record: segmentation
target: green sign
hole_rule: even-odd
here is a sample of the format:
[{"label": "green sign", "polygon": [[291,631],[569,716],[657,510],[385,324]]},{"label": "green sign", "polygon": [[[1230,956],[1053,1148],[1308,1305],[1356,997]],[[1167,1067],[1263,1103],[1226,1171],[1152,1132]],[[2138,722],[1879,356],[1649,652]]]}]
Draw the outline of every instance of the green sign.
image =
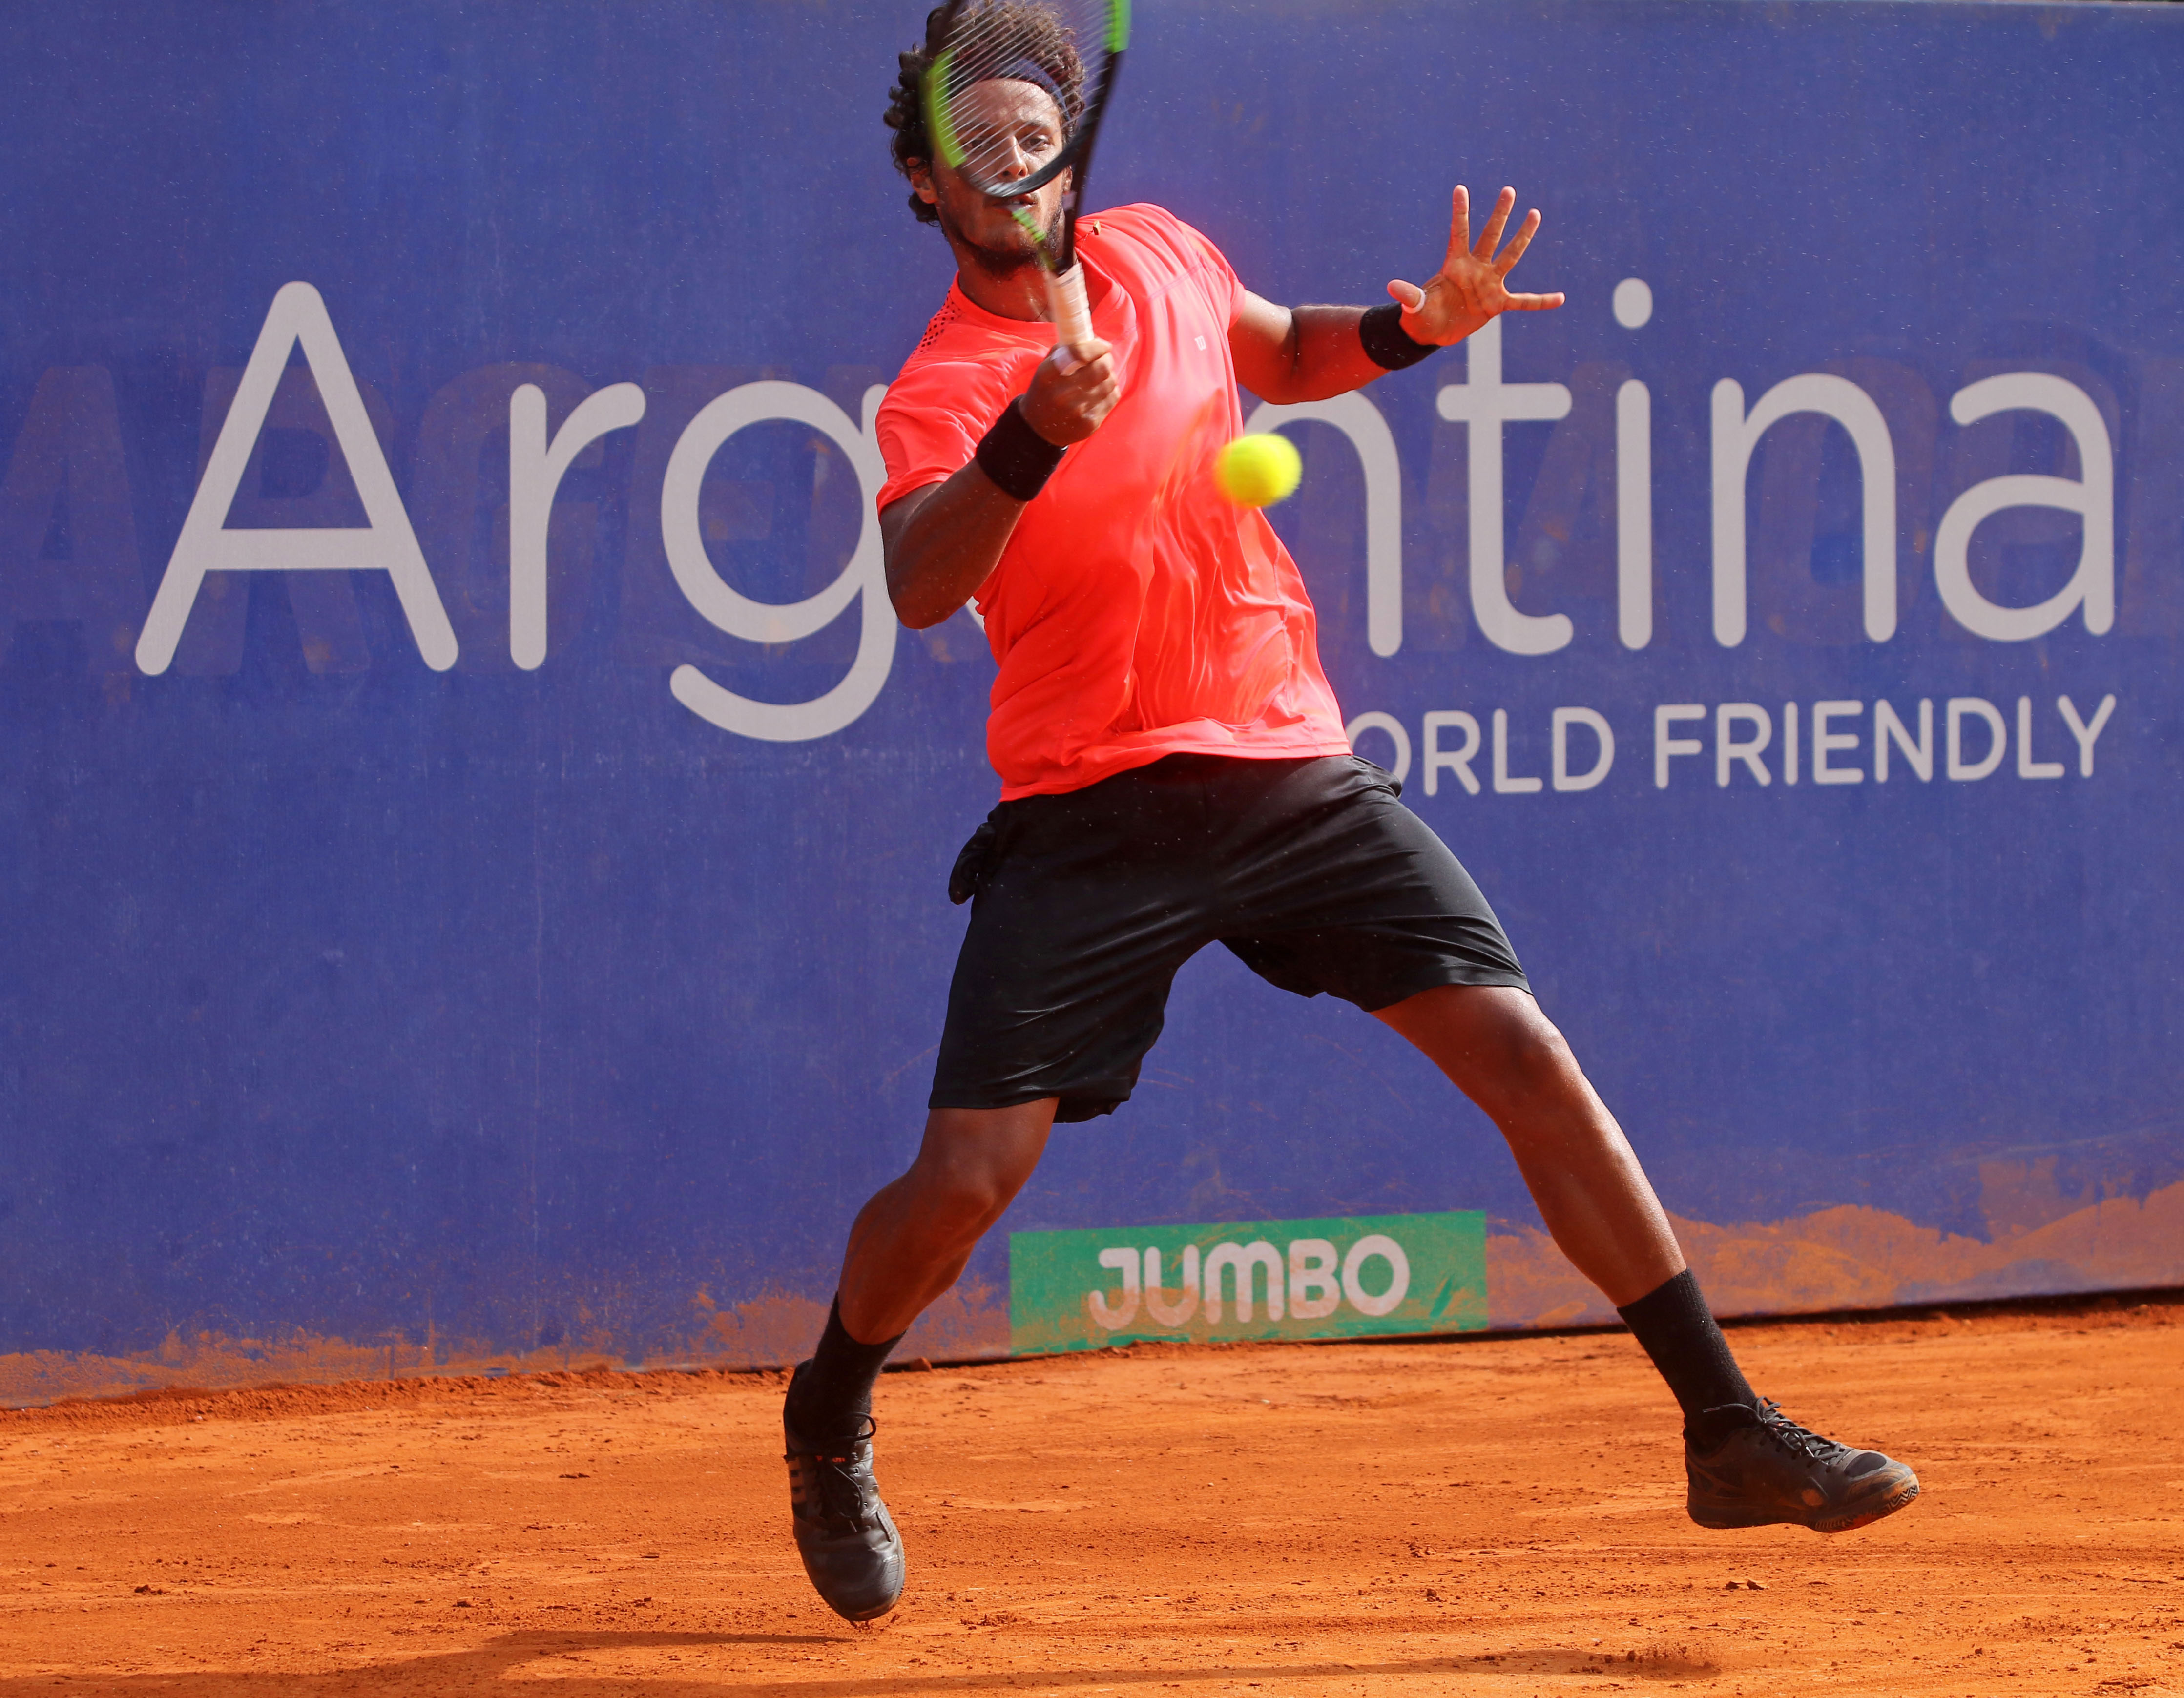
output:
[{"label": "green sign", "polygon": [[1159,1339],[1208,1340],[1420,1334],[1481,1329],[1487,1322],[1484,1215],[1475,1211],[1447,1213],[1011,1233],[1010,1299],[1012,1355],[1048,1354]]}]

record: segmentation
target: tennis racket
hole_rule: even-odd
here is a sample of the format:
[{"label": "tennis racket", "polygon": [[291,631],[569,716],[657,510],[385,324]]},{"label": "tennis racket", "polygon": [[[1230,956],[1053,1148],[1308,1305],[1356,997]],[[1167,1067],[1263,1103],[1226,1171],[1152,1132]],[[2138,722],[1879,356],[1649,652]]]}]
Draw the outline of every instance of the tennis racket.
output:
[{"label": "tennis racket", "polygon": [[[1020,205],[1010,211],[1031,237],[1046,277],[1057,342],[1078,349],[1093,340],[1084,285],[1075,250],[1075,225],[1089,159],[1128,35],[1129,0],[950,0],[933,40],[938,46],[924,75],[924,95],[928,131],[937,157],[976,190],[996,201],[1014,201],[1069,173],[1057,226],[1049,231]],[[1027,138],[996,119],[995,84],[1010,79],[1044,86],[1061,109],[1061,144],[1050,152],[1026,147]]]}]

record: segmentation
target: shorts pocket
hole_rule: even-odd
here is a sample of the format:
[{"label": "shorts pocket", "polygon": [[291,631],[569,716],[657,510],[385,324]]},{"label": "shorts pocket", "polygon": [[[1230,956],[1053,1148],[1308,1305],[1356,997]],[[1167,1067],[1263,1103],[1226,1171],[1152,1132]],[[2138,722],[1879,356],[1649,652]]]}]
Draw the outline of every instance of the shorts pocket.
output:
[{"label": "shorts pocket", "polygon": [[951,904],[961,905],[978,895],[984,888],[1000,859],[1000,834],[994,819],[990,816],[978,827],[959,852],[948,877],[948,894]]}]

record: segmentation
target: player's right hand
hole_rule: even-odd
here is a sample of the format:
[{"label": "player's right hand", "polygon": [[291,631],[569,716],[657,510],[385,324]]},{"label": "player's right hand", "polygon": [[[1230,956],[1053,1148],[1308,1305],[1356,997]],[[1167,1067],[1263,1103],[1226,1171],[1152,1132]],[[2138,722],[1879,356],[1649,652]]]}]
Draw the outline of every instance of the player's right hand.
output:
[{"label": "player's right hand", "polygon": [[1115,406],[1120,395],[1109,344],[1097,339],[1074,350],[1059,346],[1039,363],[1021,404],[1024,420],[1040,437],[1059,448],[1089,438]]}]

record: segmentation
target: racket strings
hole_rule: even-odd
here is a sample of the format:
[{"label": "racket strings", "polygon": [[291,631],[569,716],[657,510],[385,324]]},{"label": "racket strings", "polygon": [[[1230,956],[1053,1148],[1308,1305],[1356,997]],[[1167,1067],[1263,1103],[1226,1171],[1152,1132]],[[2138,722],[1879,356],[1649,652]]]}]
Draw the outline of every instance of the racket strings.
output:
[{"label": "racket strings", "polygon": [[978,85],[1011,76],[1048,88],[1061,109],[1062,128],[1056,153],[1067,149],[1087,110],[1088,70],[1096,70],[1109,31],[1111,4],[1097,0],[987,0],[959,13],[931,69],[936,138],[942,157],[990,192],[1047,171],[1054,159],[1019,153],[1022,138],[991,131],[989,99],[975,93]]},{"label": "racket strings", "polygon": [[974,82],[989,79],[1011,66],[1033,67],[1064,102],[1066,120],[1073,124],[1082,113],[1087,47],[1099,45],[1106,24],[1106,6],[1060,3],[1026,4],[1021,0],[1000,0],[966,10],[950,33],[944,54],[949,64],[943,97],[953,102]]}]

